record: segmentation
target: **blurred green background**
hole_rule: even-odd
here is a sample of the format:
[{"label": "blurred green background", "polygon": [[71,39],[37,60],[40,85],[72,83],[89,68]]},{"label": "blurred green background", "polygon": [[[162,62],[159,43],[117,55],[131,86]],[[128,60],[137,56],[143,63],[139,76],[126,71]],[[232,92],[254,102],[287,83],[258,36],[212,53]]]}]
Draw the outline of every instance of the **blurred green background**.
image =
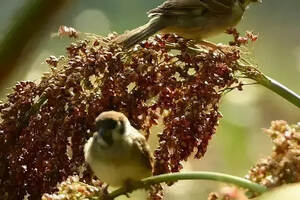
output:
[{"label": "blurred green background", "polygon": [[[267,128],[272,120],[281,119],[293,123],[300,122],[300,113],[298,108],[266,89],[258,85],[244,87],[244,91],[234,91],[226,95],[222,102],[221,110],[224,117],[221,121],[216,134],[212,139],[205,157],[200,160],[191,160],[184,164],[184,170],[197,170],[216,171],[244,177],[248,170],[258,159],[268,155],[271,151],[271,144],[266,135],[262,133],[262,128]],[[59,56],[65,54],[65,48],[73,40],[66,38],[53,37],[53,33],[57,32],[59,25],[71,26],[82,32],[88,32],[105,35],[113,31],[122,32],[136,27],[147,22],[146,11],[160,4],[163,0],[73,0],[57,12],[43,28],[42,32],[35,36],[26,47],[27,56],[21,59],[19,66],[11,75],[5,79],[5,83],[1,85],[0,92],[2,100],[18,80],[38,80],[43,72],[49,71],[45,59],[51,55]],[[252,62],[258,65],[263,72],[300,94],[300,0],[265,0],[262,4],[251,5],[237,29],[242,33],[247,30],[252,30],[259,35],[259,40],[250,46]],[[181,181],[166,190],[166,199],[193,199],[206,200],[209,192],[217,190],[224,185],[215,182],[199,181]],[[15,19],[16,14],[23,14],[19,9],[30,0],[0,0],[0,41],[4,36]],[[225,42],[230,38],[224,34],[210,39],[215,42]]]}]

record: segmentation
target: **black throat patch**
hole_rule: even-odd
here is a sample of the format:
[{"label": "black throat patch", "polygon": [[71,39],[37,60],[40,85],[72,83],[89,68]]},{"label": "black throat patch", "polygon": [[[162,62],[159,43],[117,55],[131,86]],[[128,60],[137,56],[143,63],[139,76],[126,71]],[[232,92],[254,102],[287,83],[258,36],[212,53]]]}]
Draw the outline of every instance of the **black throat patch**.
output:
[{"label": "black throat patch", "polygon": [[101,135],[104,141],[110,146],[113,144],[112,132],[108,130],[105,130]]}]

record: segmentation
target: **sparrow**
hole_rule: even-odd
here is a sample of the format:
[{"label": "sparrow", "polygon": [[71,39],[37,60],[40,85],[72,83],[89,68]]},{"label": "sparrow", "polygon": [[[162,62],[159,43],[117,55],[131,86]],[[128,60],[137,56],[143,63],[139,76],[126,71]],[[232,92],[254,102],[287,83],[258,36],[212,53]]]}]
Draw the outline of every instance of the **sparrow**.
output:
[{"label": "sparrow", "polygon": [[148,143],[143,135],[131,125],[127,117],[122,113],[114,111],[106,111],[108,112],[103,112],[96,118],[95,123],[96,130],[91,138],[89,138],[84,147],[84,155],[85,159],[97,177],[103,182],[115,187],[124,186],[129,182],[135,182],[152,175],[153,160]]},{"label": "sparrow", "polygon": [[241,19],[247,6],[252,2],[259,2],[262,0],[167,0],[161,5],[149,11],[147,16],[151,18],[148,23],[131,31],[129,31],[115,38],[115,42],[123,45],[126,49],[131,47],[152,35],[156,33],[160,33],[164,34],[169,33],[174,33],[187,39],[193,39],[199,41],[203,41],[205,38],[216,35],[223,32],[227,29],[236,25]]}]

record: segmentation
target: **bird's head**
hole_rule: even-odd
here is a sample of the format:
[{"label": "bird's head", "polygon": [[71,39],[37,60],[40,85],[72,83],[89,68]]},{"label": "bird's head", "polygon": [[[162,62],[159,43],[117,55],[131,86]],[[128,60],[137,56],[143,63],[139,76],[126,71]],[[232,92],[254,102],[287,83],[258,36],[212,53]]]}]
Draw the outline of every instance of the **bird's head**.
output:
[{"label": "bird's head", "polygon": [[114,142],[122,139],[126,133],[126,127],[129,123],[127,117],[123,114],[119,112],[113,111],[108,111],[106,112],[102,112],[96,119],[96,131],[94,134],[94,136],[98,143],[103,146],[109,146],[113,145]]}]

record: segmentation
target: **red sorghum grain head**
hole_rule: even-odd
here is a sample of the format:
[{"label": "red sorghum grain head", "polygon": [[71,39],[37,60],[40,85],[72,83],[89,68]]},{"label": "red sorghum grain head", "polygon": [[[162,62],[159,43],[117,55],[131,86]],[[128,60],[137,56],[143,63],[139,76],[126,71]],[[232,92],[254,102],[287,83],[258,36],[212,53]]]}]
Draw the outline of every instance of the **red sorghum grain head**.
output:
[{"label": "red sorghum grain head", "polygon": [[[192,153],[196,152],[195,157],[200,158],[205,152],[210,139],[215,132],[221,115],[218,110],[223,90],[238,83],[234,75],[238,72],[235,67],[239,58],[239,51],[233,47],[229,47],[222,51],[208,47],[197,47],[198,51],[193,51],[197,48],[193,42],[173,35],[156,36],[128,51],[119,46],[109,42],[114,35],[104,38],[91,37],[87,40],[71,44],[67,49],[67,57],[58,59],[52,56],[46,61],[50,66],[50,73],[44,75],[39,83],[27,82],[21,82],[16,85],[12,94],[8,95],[7,102],[0,105],[0,114],[1,118],[0,129],[0,195],[7,195],[7,200],[17,200],[22,199],[24,195],[29,194],[29,199],[39,199],[43,193],[53,191],[57,183],[67,179],[68,175],[79,174],[79,169],[84,163],[83,146],[93,131],[95,118],[103,111],[112,110],[124,113],[129,119],[134,127],[144,131],[146,135],[150,134],[150,128],[156,124],[160,116],[163,120],[164,129],[162,133],[158,135],[159,145],[154,153],[155,161],[154,174],[177,172],[182,168],[181,162],[188,159]],[[81,179],[90,183],[93,174],[88,170],[84,170]],[[236,36],[235,46],[239,42]],[[238,34],[232,30],[231,33]]]},{"label": "red sorghum grain head", "polygon": [[287,183],[291,183],[300,182],[300,159],[299,161],[300,153],[300,124],[296,125],[290,125],[284,121],[273,121],[270,128],[264,131],[271,138],[274,145],[272,155],[267,158],[261,160],[252,168],[247,176],[247,178],[254,182],[264,185],[269,188],[279,186]]}]

